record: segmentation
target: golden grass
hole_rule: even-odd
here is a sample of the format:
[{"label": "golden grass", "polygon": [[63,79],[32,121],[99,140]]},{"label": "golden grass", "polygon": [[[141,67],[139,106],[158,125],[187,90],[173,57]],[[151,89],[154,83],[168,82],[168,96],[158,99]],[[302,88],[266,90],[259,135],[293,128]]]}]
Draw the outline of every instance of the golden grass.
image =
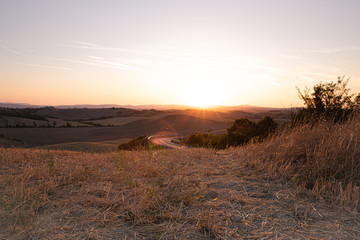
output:
[{"label": "golden grass", "polygon": [[260,144],[252,144],[245,147],[233,150],[237,157],[243,159],[243,163],[247,167],[251,167],[265,171],[270,174],[279,178],[284,178],[313,191],[320,198],[324,197],[334,203],[341,203],[353,209],[360,209],[359,195],[360,177],[360,121],[357,119],[353,119],[342,124],[336,124],[323,122],[314,126],[310,125],[301,126],[294,129],[287,129],[282,131],[272,138]]},{"label": "golden grass", "polygon": [[[265,142],[217,152],[210,149],[163,150],[155,151],[125,151],[106,153],[87,153],[38,149],[0,148],[0,239],[276,239],[360,239],[359,212],[353,210],[359,209],[359,151],[357,145],[360,134],[360,123],[354,120],[343,125],[323,124],[314,128],[304,126],[296,130],[287,130]],[[341,207],[332,207],[328,202],[345,205],[348,210]]]},{"label": "golden grass", "polygon": [[[168,158],[166,151],[152,152],[116,152],[108,154],[93,154],[56,151],[19,149],[0,149],[2,169],[0,175],[1,189],[1,229],[8,229],[7,235],[29,227],[33,227],[32,222],[37,221],[47,225],[53,222],[65,221],[83,225],[89,225],[93,223],[104,228],[109,224],[128,223],[134,226],[170,221],[176,215],[182,215],[181,208],[190,204],[199,196],[198,188],[181,174],[179,176],[179,171],[201,159],[203,155],[202,151],[192,154],[191,159],[178,162]],[[53,211],[54,219],[42,219],[38,217],[45,212]],[[173,212],[175,208],[181,212]],[[33,230],[27,229],[28,234]],[[43,231],[47,231],[44,225]]]}]

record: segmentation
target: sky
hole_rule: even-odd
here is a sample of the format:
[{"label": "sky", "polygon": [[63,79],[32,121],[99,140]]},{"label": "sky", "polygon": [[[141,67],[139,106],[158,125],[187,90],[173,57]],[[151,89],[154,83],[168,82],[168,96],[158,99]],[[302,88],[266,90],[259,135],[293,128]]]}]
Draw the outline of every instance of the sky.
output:
[{"label": "sky", "polygon": [[296,87],[303,89],[321,82],[336,81],[338,76],[350,77],[349,86],[353,92],[360,92],[360,1],[356,0],[199,0],[128,0],[102,0],[53,1],[45,0],[0,0],[0,102],[26,103],[44,105],[95,104],[144,105],[149,104],[172,104],[201,106],[216,105],[254,105],[268,107],[293,107],[303,105],[297,94]]}]

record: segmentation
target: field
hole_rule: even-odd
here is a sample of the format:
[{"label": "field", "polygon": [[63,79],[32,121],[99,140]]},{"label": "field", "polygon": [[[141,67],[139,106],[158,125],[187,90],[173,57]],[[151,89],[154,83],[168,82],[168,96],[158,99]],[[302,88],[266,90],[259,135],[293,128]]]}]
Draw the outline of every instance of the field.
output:
[{"label": "field", "polygon": [[226,111],[216,111],[188,109],[189,110],[139,110],[120,108],[88,109],[84,108],[57,109],[49,107],[35,109],[0,109],[0,133],[8,140],[14,140],[23,143],[23,146],[28,147],[41,146],[74,142],[92,142],[111,141],[129,138],[134,138],[144,135],[150,136],[162,132],[175,132],[180,135],[188,135],[195,131],[206,132],[210,130],[215,133],[221,133],[225,132],[227,128],[231,126],[235,119],[244,117],[257,121],[268,115],[272,116],[277,122],[283,122],[288,116],[287,110],[281,109],[245,108],[249,111],[236,110]]},{"label": "field", "polygon": [[36,149],[0,148],[1,171],[0,176],[0,239],[216,239],[360,239],[359,211],[360,149],[358,145],[360,138],[360,120],[352,120],[340,125],[325,123],[314,126],[304,126],[293,129],[285,129],[263,143],[255,143],[242,147],[218,151],[210,149],[197,149],[142,151],[119,151],[104,153],[91,153]]},{"label": "field", "polygon": [[45,108],[46,121],[33,112],[17,113],[29,118],[2,116],[6,124],[13,123],[23,127],[1,127],[0,149],[0,239],[233,239],[360,239],[360,168],[358,143],[360,139],[360,121],[356,118],[341,124],[323,122],[313,125],[302,125],[295,128],[282,128],[266,141],[220,151],[200,148],[173,150],[117,151],[118,145],[138,136],[169,132],[185,135],[195,131],[223,133],[234,118],[246,117],[256,121],[269,114],[280,122],[285,120],[286,112],[275,110],[264,112],[246,112],[238,110],[229,112],[186,110],[159,111],[153,110],[72,110],[68,111]]},{"label": "field", "polygon": [[56,150],[65,150],[82,152],[91,153],[96,153],[113,152],[117,150],[119,145],[119,144],[128,142],[133,139],[127,138],[123,138],[125,139],[120,139],[112,141],[90,142],[73,142],[54,144],[53,144],[48,145],[37,147],[41,149]]}]

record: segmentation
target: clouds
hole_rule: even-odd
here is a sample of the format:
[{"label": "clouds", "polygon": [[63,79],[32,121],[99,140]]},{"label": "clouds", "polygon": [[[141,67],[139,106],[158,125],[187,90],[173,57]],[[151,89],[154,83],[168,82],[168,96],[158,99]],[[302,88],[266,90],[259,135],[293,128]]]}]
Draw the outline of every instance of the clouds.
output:
[{"label": "clouds", "polygon": [[[323,64],[322,54],[339,54],[346,51],[353,51],[358,52],[360,48],[356,47],[338,47],[313,50],[271,51],[264,52],[238,51],[234,48],[233,53],[218,51],[218,49],[194,49],[190,46],[167,45],[157,46],[146,45],[135,47],[108,46],[94,42],[71,40],[55,44],[50,44],[42,49],[37,49],[31,52],[31,58],[19,51],[2,44],[0,48],[18,57],[17,61],[10,61],[16,64],[39,68],[67,71],[76,71],[94,67],[100,71],[106,71],[110,70],[117,71],[120,77],[122,72],[130,72],[142,74],[146,74],[147,78],[142,80],[165,81],[171,81],[178,78],[176,74],[180,76],[188,75],[192,72],[199,76],[201,71],[207,76],[213,74],[223,81],[227,81],[231,86],[231,82],[240,80],[253,81],[270,86],[281,87],[285,85],[296,85],[302,81],[309,83],[314,82],[319,79],[331,79],[346,73],[341,73],[341,69],[329,64]],[[43,57],[46,49],[48,58]]]},{"label": "clouds", "polygon": [[59,58],[59,60],[65,61],[67,62],[81,64],[93,66],[108,68],[119,70],[128,71],[144,72],[145,71],[144,69],[133,66],[119,62],[115,61],[107,61],[102,59],[104,58],[91,59],[87,61],[83,61],[71,59],[63,59]]},{"label": "clouds", "polygon": [[35,64],[19,62],[14,62],[15,64],[29,66],[39,68],[51,69],[56,70],[73,71],[74,71],[74,69],[70,68],[54,66],[50,65],[45,65]]},{"label": "clouds", "polygon": [[117,54],[118,58],[126,56],[131,61],[135,63],[144,63],[142,64],[150,63],[147,59],[151,59],[151,63],[167,64],[169,63],[188,64],[193,64],[193,63],[210,65],[221,66],[235,66],[235,63],[230,61],[226,61],[210,60],[220,56],[209,54],[203,54],[191,52],[181,51],[172,50],[171,47],[164,47],[159,49],[155,47],[151,50],[147,49],[133,48],[111,47],[106,46],[94,43],[87,42],[81,41],[70,41],[69,40],[70,44],[54,44],[54,46],[77,49],[87,50],[87,52],[92,51],[92,53],[97,54],[95,58],[101,58],[100,54],[108,56],[110,51],[111,56]]},{"label": "clouds", "polygon": [[1,48],[11,53],[16,55],[25,56],[24,54],[20,53],[20,52],[15,50],[8,47],[3,44],[0,44],[0,48]]},{"label": "clouds", "polygon": [[331,53],[337,53],[347,51],[360,51],[360,47],[355,46],[352,46],[348,47],[341,47],[325,48],[321,48],[313,50],[309,50],[306,52],[313,53],[326,53],[324,54]]},{"label": "clouds", "polygon": [[[8,59],[8,63],[39,69],[39,75],[47,75],[49,79],[60,79],[63,75],[67,81],[74,81],[87,87],[92,94],[112,93],[114,99],[117,94],[113,89],[125,89],[120,93],[129,97],[139,95],[157,99],[176,99],[171,102],[184,104],[179,96],[185,92],[196,94],[196,92],[188,90],[197,82],[205,87],[199,89],[207,90],[206,86],[211,83],[216,83],[216,89],[222,89],[229,100],[228,105],[236,105],[238,100],[242,103],[263,105],[257,99],[264,96],[273,98],[271,105],[280,100],[282,105],[287,103],[292,104],[296,101],[296,95],[295,86],[303,87],[312,85],[320,81],[332,81],[339,75],[348,74],[341,65],[341,60],[328,57],[328,53],[334,56],[348,52],[352,52],[356,57],[359,51],[357,47],[320,49],[316,51],[310,50],[283,49],[279,50],[265,50],[255,51],[250,48],[246,51],[242,48],[220,49],[203,47],[197,50],[197,46],[165,45],[160,46],[148,44],[142,46],[116,45],[112,46],[93,42],[81,41],[65,41],[61,43],[44,45],[31,51],[20,51],[15,47],[0,45],[0,49],[15,57],[12,60]],[[189,83],[189,87],[184,89],[184,83]],[[16,67],[22,71],[24,67]],[[153,103],[151,99],[146,101]],[[288,100],[289,96],[294,98]]]}]

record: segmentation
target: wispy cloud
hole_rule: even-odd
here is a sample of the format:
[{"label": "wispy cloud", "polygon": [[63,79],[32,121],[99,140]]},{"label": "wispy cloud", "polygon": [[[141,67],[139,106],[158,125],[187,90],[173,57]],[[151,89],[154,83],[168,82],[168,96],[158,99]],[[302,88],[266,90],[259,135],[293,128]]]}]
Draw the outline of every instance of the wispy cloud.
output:
[{"label": "wispy cloud", "polygon": [[279,87],[284,85],[283,84],[275,80],[271,77],[267,75],[263,75],[262,77],[261,75],[261,78],[257,80],[259,82],[275,86]]},{"label": "wispy cloud", "polygon": [[103,57],[95,56],[89,56],[89,58],[99,60],[103,60],[104,58]]},{"label": "wispy cloud", "polygon": [[42,68],[51,69],[63,70],[68,71],[73,71],[73,69],[64,67],[53,66],[45,65],[33,64],[29,63],[17,62],[13,62],[16,64],[29,66]]},{"label": "wispy cloud", "polygon": [[95,61],[84,61],[73,59],[67,59],[61,58],[57,60],[59,60],[68,62],[77,63],[88,65],[97,66],[102,67],[115,69],[119,70],[130,71],[144,72],[145,70],[145,69],[121,63],[112,61],[99,60]]},{"label": "wispy cloud", "polygon": [[[153,67],[165,67],[173,64],[175,69],[180,65],[180,69],[204,67],[204,69],[208,69],[217,68],[221,71],[232,71],[235,75],[248,72],[247,73],[258,77],[259,82],[276,86],[282,86],[286,83],[278,79],[295,78],[313,82],[317,78],[332,78],[335,76],[328,74],[323,74],[324,68],[319,72],[306,72],[302,70],[309,65],[305,55],[302,55],[308,51],[301,52],[301,54],[275,54],[273,58],[280,59],[275,67],[269,62],[258,56],[231,55],[229,56],[203,53],[180,51],[176,51],[176,48],[157,48],[153,49],[150,47],[143,49],[108,47],[95,43],[79,41],[71,41],[66,44],[57,44],[57,46],[69,48],[88,49],[87,54],[82,58],[75,59],[71,57],[60,59],[63,61],[128,71],[150,72]],[[326,53],[337,52],[349,50],[359,51],[358,47],[322,49],[311,52]],[[299,62],[298,67],[288,69],[288,64],[283,62],[280,58],[292,59]],[[111,52],[112,57],[109,57],[109,52]],[[174,68],[170,66],[170,69]]]},{"label": "wispy cloud", "polygon": [[71,40],[73,41],[69,41],[71,42],[75,44],[76,44],[89,47],[97,47],[100,45],[93,43],[81,41]]},{"label": "wispy cloud", "polygon": [[333,75],[334,74],[329,74],[318,72],[304,72],[303,75],[305,75],[317,77],[323,77],[333,79],[331,78],[338,77]]},{"label": "wispy cloud", "polygon": [[[83,49],[87,49],[103,51],[121,52],[126,53],[130,53],[138,55],[141,55],[145,57],[150,57],[165,58],[165,59],[184,64],[193,64],[193,63],[210,65],[215,66],[237,66],[237,63],[229,61],[221,61],[209,60],[209,55],[205,55],[199,54],[170,52],[163,53],[159,51],[157,52],[146,50],[126,48],[112,47],[108,47],[93,43],[86,42],[80,41],[69,41],[73,44],[55,44],[55,46]],[[207,57],[205,59],[201,57]]]},{"label": "wispy cloud", "polygon": [[360,47],[353,46],[351,47],[343,47],[329,48],[325,48],[313,50],[306,51],[308,52],[313,53],[333,53],[345,51],[360,51]]},{"label": "wispy cloud", "polygon": [[20,52],[8,47],[3,44],[1,44],[0,47],[5,50],[14,54],[22,56],[27,56],[25,55]]},{"label": "wispy cloud", "polygon": [[279,54],[279,56],[284,58],[291,59],[303,59],[303,57],[298,55],[293,55],[283,54]]}]

